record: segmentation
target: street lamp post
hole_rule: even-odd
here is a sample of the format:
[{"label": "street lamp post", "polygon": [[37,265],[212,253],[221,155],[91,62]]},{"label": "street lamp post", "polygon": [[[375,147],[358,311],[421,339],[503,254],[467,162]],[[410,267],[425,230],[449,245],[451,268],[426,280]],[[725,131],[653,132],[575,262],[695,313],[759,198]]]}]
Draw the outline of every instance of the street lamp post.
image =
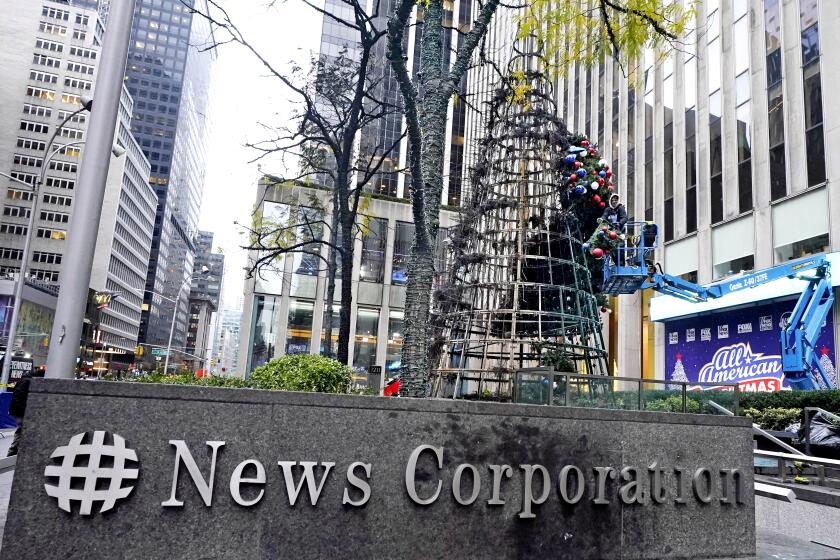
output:
[{"label": "street lamp post", "polygon": [[[172,346],[174,331],[178,308],[178,303],[181,293],[186,285],[191,282],[196,276],[195,274],[186,278],[178,290],[173,306],[174,308],[171,323],[164,368],[164,374],[168,373],[169,362]],[[211,270],[207,266],[203,266],[198,274],[205,275]]]},{"label": "street lamp post", "polygon": [[82,107],[70,114],[54,131],[45,147],[41,170],[35,183],[31,184],[1,172],[0,175],[30,188],[33,196],[30,211],[19,273],[15,283],[13,306],[12,314],[0,381],[1,390],[5,391],[10,377],[11,359],[16,338],[20,312],[22,304],[23,292],[28,265],[28,261],[40,193],[50,161],[60,152],[70,147],[78,147],[85,142],[74,142],[60,146],[50,151],[56,138],[65,125],[81,112],[90,110],[92,106],[92,100],[85,97],[82,101]]}]

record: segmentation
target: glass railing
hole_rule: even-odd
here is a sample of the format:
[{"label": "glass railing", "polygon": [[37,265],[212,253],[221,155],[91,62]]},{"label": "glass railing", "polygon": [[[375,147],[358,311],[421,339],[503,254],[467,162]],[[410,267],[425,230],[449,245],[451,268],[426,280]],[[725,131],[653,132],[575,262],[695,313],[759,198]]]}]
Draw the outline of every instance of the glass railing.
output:
[{"label": "glass railing", "polygon": [[591,408],[704,414],[722,414],[720,407],[737,415],[739,395],[737,384],[722,384],[692,383],[633,378],[561,373],[540,369],[517,371],[513,400],[518,403]]}]

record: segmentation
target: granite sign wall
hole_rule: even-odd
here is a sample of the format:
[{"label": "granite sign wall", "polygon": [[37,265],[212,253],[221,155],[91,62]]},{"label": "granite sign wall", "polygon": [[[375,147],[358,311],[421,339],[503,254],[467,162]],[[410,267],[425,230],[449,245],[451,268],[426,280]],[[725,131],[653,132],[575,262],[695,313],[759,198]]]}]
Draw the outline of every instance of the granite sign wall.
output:
[{"label": "granite sign wall", "polygon": [[15,476],[2,558],[69,558],[257,558],[312,557],[361,558],[463,557],[642,558],[704,558],[742,556],[754,552],[754,513],[750,426],[746,419],[531,406],[108,383],[35,380],[27,414],[27,428]]}]

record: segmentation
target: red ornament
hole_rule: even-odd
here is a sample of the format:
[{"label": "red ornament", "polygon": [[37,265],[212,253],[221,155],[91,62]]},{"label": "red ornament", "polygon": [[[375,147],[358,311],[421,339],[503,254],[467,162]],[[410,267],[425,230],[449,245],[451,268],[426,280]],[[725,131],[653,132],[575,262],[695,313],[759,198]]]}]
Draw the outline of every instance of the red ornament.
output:
[{"label": "red ornament", "polygon": [[593,156],[596,155],[597,151],[593,148],[590,148],[589,151],[589,155]]},{"label": "red ornament", "polygon": [[611,184],[607,186],[607,190],[609,191],[613,191],[614,189],[613,185]]},{"label": "red ornament", "polygon": [[605,182],[603,178],[599,178],[598,180],[598,184],[601,186],[603,186]]},{"label": "red ornament", "polygon": [[601,208],[605,208],[606,207],[606,203],[602,201],[599,205]]},{"label": "red ornament", "polygon": [[604,251],[600,248],[592,248],[591,253],[594,257],[599,258],[603,257],[604,255]]},{"label": "red ornament", "polygon": [[607,249],[604,251],[606,255],[610,255],[610,251],[611,250]]},{"label": "red ornament", "polygon": [[617,239],[618,236],[616,232],[615,233],[614,231],[609,233],[609,237],[612,241],[613,240]]},{"label": "red ornament", "polygon": [[580,142],[581,146],[585,148],[589,146],[589,141],[585,139]]},{"label": "red ornament", "polygon": [[601,200],[600,196],[596,194],[596,195],[593,196],[593,201],[597,203],[600,202],[601,202]]},{"label": "red ornament", "polygon": [[608,169],[605,173],[606,177],[609,178],[612,176],[612,172]]},{"label": "red ornament", "polygon": [[602,226],[602,231],[607,232],[609,230],[608,226]]},{"label": "red ornament", "polygon": [[577,169],[583,166],[582,162],[576,160],[574,163],[574,167]]}]

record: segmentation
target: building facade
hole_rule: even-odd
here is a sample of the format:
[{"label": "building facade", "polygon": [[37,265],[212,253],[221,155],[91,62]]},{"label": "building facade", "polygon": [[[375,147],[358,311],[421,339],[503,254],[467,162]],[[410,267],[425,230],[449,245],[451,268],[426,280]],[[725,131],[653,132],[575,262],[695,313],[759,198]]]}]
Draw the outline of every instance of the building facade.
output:
[{"label": "building facade", "polygon": [[[210,43],[210,29],[205,19],[192,15],[189,7],[179,0],[137,0],[127,67],[127,85],[135,100],[132,131],[151,164],[150,185],[155,189],[158,199],[152,248],[145,289],[145,309],[141,321],[141,341],[151,345],[167,345],[172,315],[176,315],[173,346],[183,348],[186,342],[189,310],[189,289],[182,289],[192,278],[194,253],[193,237],[196,232],[204,179],[209,87],[213,53],[199,51],[199,47]],[[206,0],[200,0],[198,9],[207,10]]]},{"label": "building facade", "polygon": [[[79,7],[76,3],[52,1],[34,2],[15,0],[9,7],[9,16],[0,23],[0,35],[20,48],[4,50],[0,55],[4,76],[0,89],[0,133],[0,168],[26,183],[34,184],[43,171],[44,179],[39,197],[29,267],[29,276],[57,286],[60,282],[66,235],[73,212],[74,194],[87,126],[87,112],[78,114],[62,128],[50,151],[63,146],[47,164],[45,160],[47,143],[58,125],[80,107],[82,96],[94,97],[99,53],[104,28],[96,10]],[[90,287],[100,291],[119,291],[122,297],[101,314],[102,342],[124,352],[133,352],[137,343],[145,270],[148,266],[153,221],[149,213],[153,192],[148,184],[150,166],[130,132],[133,99],[124,88],[114,143],[125,150],[124,156],[112,155]],[[19,184],[3,179],[5,191],[0,229],[0,272],[18,273],[32,202],[32,192]]]},{"label": "building facade", "polygon": [[221,323],[216,335],[213,353],[210,368],[213,375],[236,375],[239,370],[240,325],[242,318],[242,309],[225,309],[222,313]]},{"label": "building facade", "polygon": [[193,277],[190,292],[190,311],[185,352],[193,363],[205,369],[209,367],[214,339],[224,272],[224,255],[212,252],[213,232],[199,231],[195,238],[196,251],[194,265],[196,273]]},{"label": "building facade", "polygon": [[[704,284],[740,273],[769,267],[800,257],[840,250],[840,191],[830,185],[840,174],[840,155],[830,148],[840,137],[840,111],[832,102],[840,83],[840,70],[829,62],[840,50],[840,41],[829,31],[840,24],[840,6],[830,0],[704,0],[697,3],[697,18],[680,49],[659,52],[647,51],[641,60],[631,62],[639,79],[628,79],[621,67],[609,58],[591,67],[575,66],[557,81],[558,106],[570,130],[583,132],[599,145],[613,169],[618,187],[631,219],[659,224],[661,245],[655,258],[667,272]],[[795,294],[780,286],[738,302],[757,309],[729,320],[702,306],[691,309],[707,316],[696,319],[699,332],[677,332],[671,322],[686,318],[665,310],[667,301],[646,293],[619,297],[613,304],[612,320],[617,333],[612,359],[615,371],[623,375],[662,378],[683,366],[679,360],[695,340],[724,349],[738,339],[734,334],[759,333],[759,325],[777,322]],[[836,305],[823,346],[824,355],[832,355],[839,317]]]},{"label": "building facade", "polygon": [[[366,224],[355,243],[353,270],[353,294],[349,355],[356,372],[354,380],[358,385],[379,388],[386,377],[394,375],[400,368],[407,266],[414,229],[409,202],[373,197],[360,222]],[[245,375],[274,358],[285,354],[320,353],[326,336],[338,337],[340,279],[337,283],[332,334],[324,332],[325,299],[327,275],[320,259],[312,255],[288,254],[246,280],[244,306],[241,324],[238,365],[238,374]],[[257,197],[258,209],[263,215],[279,222],[296,219],[295,215],[315,213],[329,221],[331,198],[330,191],[301,186],[277,186],[267,181],[260,181]],[[448,229],[455,223],[455,213],[444,209],[441,213],[436,272],[441,275],[445,273],[444,244]],[[299,238],[313,234],[307,227],[296,233]],[[383,373],[371,375],[371,366],[380,366]],[[312,195],[318,198],[319,208],[311,207]],[[322,246],[322,258],[327,259],[327,248]],[[325,230],[313,232],[323,237]]]}]

